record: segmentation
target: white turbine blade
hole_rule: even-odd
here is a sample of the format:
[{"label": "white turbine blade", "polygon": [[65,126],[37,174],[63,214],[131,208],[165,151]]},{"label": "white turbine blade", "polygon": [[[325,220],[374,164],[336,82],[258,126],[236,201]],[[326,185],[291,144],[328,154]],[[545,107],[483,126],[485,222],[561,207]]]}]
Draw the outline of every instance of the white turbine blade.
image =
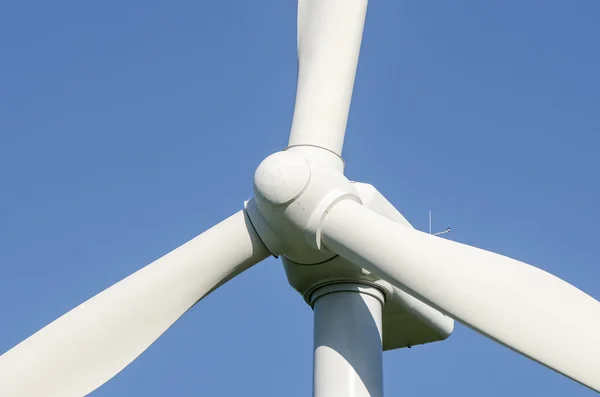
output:
[{"label": "white turbine blade", "polygon": [[51,323],[0,357],[0,397],[56,396],[65,397],[86,395],[113,377],[143,352],[180,317],[205,295],[226,281],[268,256],[268,252],[253,229],[244,211],[240,211],[173,251],[100,293]]},{"label": "white turbine blade", "polygon": [[346,200],[333,207],[325,218],[321,232],[324,245],[329,249],[360,265],[484,335],[596,391],[600,391],[600,302],[562,280],[540,269],[507,257],[417,231],[391,221],[354,202]]},{"label": "white turbine blade", "polygon": [[322,147],[335,153],[341,155],[362,37],[368,0],[298,0],[298,83],[294,115],[289,142],[289,146],[305,145]]}]

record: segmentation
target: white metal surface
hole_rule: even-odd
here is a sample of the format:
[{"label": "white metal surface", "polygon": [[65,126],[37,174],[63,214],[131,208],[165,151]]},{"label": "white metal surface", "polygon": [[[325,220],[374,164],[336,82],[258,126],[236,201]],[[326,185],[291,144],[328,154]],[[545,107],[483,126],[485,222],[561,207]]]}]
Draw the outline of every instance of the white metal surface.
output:
[{"label": "white metal surface", "polygon": [[173,251],[95,296],[53,322],[0,357],[0,396],[5,397],[80,397],[92,391],[113,377],[145,350],[181,316],[205,295],[226,281],[268,256],[268,252],[253,229],[244,211],[240,211]]},{"label": "white metal surface", "polygon": [[600,303],[575,287],[542,270],[510,258],[417,231],[391,221],[355,202],[347,200],[336,204],[324,219],[322,233],[323,243],[331,250],[374,272],[384,279],[448,314],[458,321],[520,353],[545,365],[595,390],[600,392]]},{"label": "white metal surface", "polygon": [[263,160],[256,169],[254,177],[254,190],[258,200],[272,207],[282,207],[296,199],[306,188],[311,179],[311,168],[308,161],[301,155],[293,152],[282,151],[274,153]]},{"label": "white metal surface", "polygon": [[341,155],[350,104],[358,60],[368,0],[298,0],[298,83],[293,121],[288,146],[308,145],[321,147]]},{"label": "white metal surface", "polygon": [[358,194],[353,184],[338,170],[330,168],[328,163],[321,161],[317,158],[307,159],[300,152],[288,150],[272,154],[262,161],[255,172],[254,181],[255,197],[247,202],[246,209],[251,220],[262,240],[273,255],[284,255],[297,263],[306,264],[320,263],[335,255],[320,247],[321,240],[318,236],[321,220],[329,207],[338,200],[348,198],[360,201]]},{"label": "white metal surface", "polygon": [[385,281],[372,273],[366,271],[338,255],[329,260],[315,265],[302,265],[295,263],[284,257],[282,259],[287,278],[291,286],[299,292],[309,304],[313,292],[326,284],[352,282],[375,286],[384,292],[386,301],[383,311],[383,345],[384,351],[429,343],[443,340],[449,337],[454,329],[454,320]]},{"label": "white metal surface", "polygon": [[[450,336],[454,328],[454,321],[445,315],[381,279],[376,275],[354,264],[337,254],[328,260],[316,264],[306,265],[299,264],[285,257],[281,257],[289,284],[300,293],[309,304],[312,292],[325,284],[342,283],[350,281],[367,285],[373,285],[384,290],[386,297],[386,304],[383,311],[383,344],[384,350],[388,350],[412,346],[443,340]],[[387,218],[406,226],[412,227],[408,222],[388,200],[373,186],[365,183],[353,182],[352,184],[358,193],[360,199],[365,206]]]},{"label": "white metal surface", "polygon": [[297,153],[301,155],[311,163],[318,163],[321,167],[343,174],[345,163],[341,157],[335,153],[321,147],[304,145],[302,146],[295,146],[286,148],[285,151]]},{"label": "white metal surface", "polygon": [[352,182],[352,184],[358,193],[361,201],[364,206],[381,215],[395,222],[408,227],[413,228],[413,227],[403,215],[371,184],[360,182]]},{"label": "white metal surface", "polygon": [[407,347],[411,347],[423,344],[445,340],[451,335],[454,329],[454,320],[428,305],[415,298],[392,284],[392,294],[386,297],[386,302],[383,312],[383,351]]},{"label": "white metal surface", "polygon": [[335,284],[323,287],[315,291],[312,296],[314,311],[314,370],[313,397],[383,397],[382,346],[382,312],[383,294],[377,289],[356,284]]}]

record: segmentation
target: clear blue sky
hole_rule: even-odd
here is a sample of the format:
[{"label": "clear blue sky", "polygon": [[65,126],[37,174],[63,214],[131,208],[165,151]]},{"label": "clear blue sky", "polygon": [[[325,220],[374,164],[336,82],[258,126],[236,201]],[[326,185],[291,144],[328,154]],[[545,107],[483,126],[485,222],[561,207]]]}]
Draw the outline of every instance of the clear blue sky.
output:
[{"label": "clear blue sky", "polygon": [[[293,108],[296,82],[296,1],[248,0],[159,2],[159,1],[3,2],[0,11],[0,353],[76,305],[240,209],[252,192],[252,173],[263,157],[286,146]],[[344,150],[348,177],[375,184],[417,228],[427,229],[427,210],[433,209],[435,230],[453,226],[450,238],[515,257],[546,269],[600,299],[598,151],[600,147],[600,4],[597,0],[561,1],[387,1],[371,1]],[[92,395],[97,396],[239,396],[308,396],[312,386],[312,311],[288,285],[280,262],[270,258],[209,296],[187,314],[132,365]],[[384,353],[385,389],[388,396],[591,396],[596,394],[458,325],[446,342]]]}]

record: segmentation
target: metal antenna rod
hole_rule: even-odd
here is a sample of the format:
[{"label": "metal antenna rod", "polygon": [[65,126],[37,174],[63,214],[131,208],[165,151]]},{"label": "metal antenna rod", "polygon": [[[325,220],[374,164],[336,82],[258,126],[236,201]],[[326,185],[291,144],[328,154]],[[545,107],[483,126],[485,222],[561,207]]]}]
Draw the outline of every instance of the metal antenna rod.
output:
[{"label": "metal antenna rod", "polygon": [[432,213],[430,209],[429,212],[429,234],[432,234]]},{"label": "metal antenna rod", "polygon": [[449,226],[446,230],[432,234],[435,236],[437,236],[443,234],[449,233],[451,230],[451,229]]}]

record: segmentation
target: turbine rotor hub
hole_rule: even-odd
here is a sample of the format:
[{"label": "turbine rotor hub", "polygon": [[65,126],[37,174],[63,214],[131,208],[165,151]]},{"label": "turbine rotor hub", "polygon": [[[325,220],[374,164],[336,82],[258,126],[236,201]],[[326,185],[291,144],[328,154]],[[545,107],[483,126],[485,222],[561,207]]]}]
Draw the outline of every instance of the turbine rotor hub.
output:
[{"label": "turbine rotor hub", "polygon": [[273,207],[285,206],[299,197],[308,185],[311,179],[311,168],[307,160],[302,156],[296,153],[287,151],[283,151],[274,153],[263,160],[255,171],[254,180],[254,191],[257,198],[263,203],[268,206]]},{"label": "turbine rotor hub", "polygon": [[246,203],[247,212],[258,234],[274,256],[283,255],[299,264],[312,264],[321,262],[335,256],[321,245],[320,227],[327,210],[340,200],[349,199],[361,202],[353,184],[344,176],[339,167],[332,167],[329,161],[320,161],[318,156],[306,156],[302,151],[291,149],[274,153],[263,160],[256,170],[254,178],[254,187],[255,197]]}]

